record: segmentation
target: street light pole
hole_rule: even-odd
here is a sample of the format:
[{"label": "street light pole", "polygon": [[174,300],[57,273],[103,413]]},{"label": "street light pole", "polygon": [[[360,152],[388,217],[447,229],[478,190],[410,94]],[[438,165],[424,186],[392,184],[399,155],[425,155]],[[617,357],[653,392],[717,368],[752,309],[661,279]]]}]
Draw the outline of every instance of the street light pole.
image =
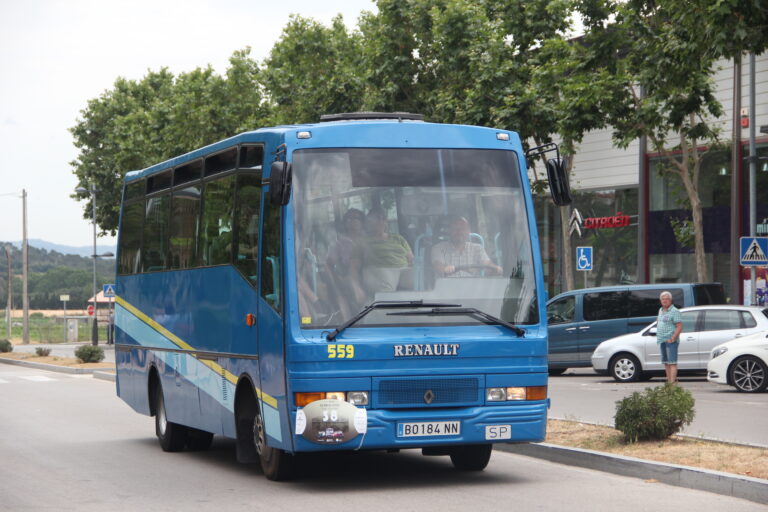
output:
[{"label": "street light pole", "polygon": [[91,185],[91,190],[93,231],[93,287],[94,309],[94,315],[92,333],[92,345],[98,345],[98,303],[96,293],[97,295],[97,237],[96,214],[96,189],[95,185]]},{"label": "street light pole", "polygon": [[94,317],[92,327],[92,345],[98,345],[98,320],[97,283],[97,236],[96,213],[96,194],[97,190],[95,184],[91,184],[91,189],[86,189],[83,187],[79,187],[75,190],[79,195],[84,196],[90,194],[92,205],[93,242],[93,251],[92,255],[93,263],[93,285]]}]

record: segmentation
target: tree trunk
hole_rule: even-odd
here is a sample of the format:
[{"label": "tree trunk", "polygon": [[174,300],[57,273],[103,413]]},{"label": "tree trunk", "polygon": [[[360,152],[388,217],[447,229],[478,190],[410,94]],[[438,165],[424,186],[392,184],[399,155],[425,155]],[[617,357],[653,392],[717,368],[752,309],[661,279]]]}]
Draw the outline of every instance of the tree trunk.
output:
[{"label": "tree trunk", "polygon": [[572,209],[571,207],[559,207],[561,223],[562,247],[562,262],[563,288],[560,292],[574,290],[573,261],[571,247],[571,237],[569,233],[569,219]]},{"label": "tree trunk", "polygon": [[705,250],[703,232],[703,213],[697,185],[692,180],[687,172],[681,175],[682,179],[691,204],[692,218],[694,230],[694,249],[697,278],[698,282],[709,282],[705,255]]}]

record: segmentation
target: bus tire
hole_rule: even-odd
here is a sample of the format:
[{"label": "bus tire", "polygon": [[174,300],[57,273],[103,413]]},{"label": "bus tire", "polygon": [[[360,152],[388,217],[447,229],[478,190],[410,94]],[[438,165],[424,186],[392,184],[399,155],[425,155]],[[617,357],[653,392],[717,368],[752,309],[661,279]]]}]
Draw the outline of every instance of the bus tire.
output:
[{"label": "bus tire", "polygon": [[212,433],[194,428],[188,428],[186,443],[187,450],[195,451],[204,451],[210,448],[214,436]]},{"label": "bus tire", "polygon": [[459,446],[451,449],[450,454],[450,458],[455,468],[464,471],[482,471],[488,465],[491,455],[493,447],[491,444],[484,444],[482,445],[471,445]]},{"label": "bus tire", "polygon": [[268,446],[266,436],[264,425],[260,411],[254,416],[253,427],[253,440],[262,470],[267,479],[274,481],[280,481],[292,479],[294,472],[294,456],[280,449]]},{"label": "bus tire", "polygon": [[182,451],[186,445],[188,431],[187,427],[168,421],[162,388],[159,382],[154,388],[155,392],[155,423],[156,433],[162,450],[168,452],[175,452]]}]

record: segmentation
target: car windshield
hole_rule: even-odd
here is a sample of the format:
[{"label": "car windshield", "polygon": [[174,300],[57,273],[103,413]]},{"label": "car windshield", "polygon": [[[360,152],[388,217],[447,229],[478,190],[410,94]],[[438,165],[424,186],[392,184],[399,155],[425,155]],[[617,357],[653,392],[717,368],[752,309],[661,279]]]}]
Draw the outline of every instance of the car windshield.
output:
[{"label": "car windshield", "polygon": [[[311,328],[341,325],[373,301],[416,301],[449,303],[477,309],[511,323],[538,323],[530,236],[516,153],[510,151],[462,149],[346,149],[297,150],[293,155],[296,270],[301,326]],[[419,324],[426,325],[475,324],[484,320],[470,315],[398,314],[383,308],[371,312],[354,326]]]}]

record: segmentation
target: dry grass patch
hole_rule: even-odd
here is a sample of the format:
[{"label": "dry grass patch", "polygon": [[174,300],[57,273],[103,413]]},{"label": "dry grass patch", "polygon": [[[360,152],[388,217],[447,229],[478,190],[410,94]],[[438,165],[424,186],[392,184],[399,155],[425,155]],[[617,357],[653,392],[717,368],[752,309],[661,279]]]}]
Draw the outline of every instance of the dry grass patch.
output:
[{"label": "dry grass patch", "polygon": [[757,448],[674,436],[664,441],[655,441],[626,444],[622,433],[610,427],[591,425],[571,421],[549,420],[546,441],[548,443],[609,453],[666,463],[696,467],[764,479],[768,479],[768,449]]},{"label": "dry grass patch", "polygon": [[32,353],[14,352],[0,354],[1,358],[27,361],[68,367],[97,369],[108,368],[114,368],[114,363],[105,362],[93,363],[81,363],[79,359],[75,358],[52,356],[46,356],[42,357]]}]

